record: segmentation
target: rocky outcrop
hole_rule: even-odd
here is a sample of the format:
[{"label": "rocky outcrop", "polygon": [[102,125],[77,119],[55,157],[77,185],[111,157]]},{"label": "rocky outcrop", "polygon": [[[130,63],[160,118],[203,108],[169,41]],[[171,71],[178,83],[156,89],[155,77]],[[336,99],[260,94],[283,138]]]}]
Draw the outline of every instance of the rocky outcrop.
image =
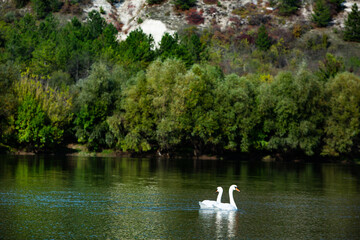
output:
[{"label": "rocky outcrop", "polygon": [[[123,0],[111,4],[106,0],[93,0],[93,4],[83,11],[86,13],[92,10],[104,10],[104,17],[108,22],[112,22],[119,31],[118,39],[125,39],[128,33],[140,27],[146,34],[152,34],[156,42],[160,41],[162,35],[166,32],[172,33],[180,29],[185,28],[195,22],[199,28],[206,28],[210,26],[215,26],[223,30],[235,25],[239,26],[247,24],[256,25],[266,22],[266,18],[273,19],[278,18],[279,26],[287,28],[291,27],[295,22],[308,22],[311,20],[312,6],[310,3],[304,4],[297,14],[285,20],[276,14],[276,9],[270,6],[268,0],[221,0],[217,1],[203,0],[198,0],[196,7],[192,10],[192,16],[187,11],[177,11],[174,6],[171,0],[166,1],[159,5],[150,5],[144,0]],[[343,28],[344,20],[355,1],[348,1],[344,3],[345,10],[334,18],[333,25]],[[191,21],[191,16],[202,17],[201,21]]]}]

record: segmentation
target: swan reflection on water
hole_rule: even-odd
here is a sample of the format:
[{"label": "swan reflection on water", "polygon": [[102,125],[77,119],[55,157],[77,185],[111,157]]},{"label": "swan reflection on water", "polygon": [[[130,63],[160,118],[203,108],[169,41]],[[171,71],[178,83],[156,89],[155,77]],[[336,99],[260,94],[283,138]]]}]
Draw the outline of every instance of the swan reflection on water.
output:
[{"label": "swan reflection on water", "polygon": [[215,228],[216,232],[216,238],[225,238],[227,239],[236,237],[237,227],[237,216],[241,213],[238,211],[233,211],[211,210],[199,210],[199,215],[201,219],[201,222],[206,223],[204,224],[208,227]]}]

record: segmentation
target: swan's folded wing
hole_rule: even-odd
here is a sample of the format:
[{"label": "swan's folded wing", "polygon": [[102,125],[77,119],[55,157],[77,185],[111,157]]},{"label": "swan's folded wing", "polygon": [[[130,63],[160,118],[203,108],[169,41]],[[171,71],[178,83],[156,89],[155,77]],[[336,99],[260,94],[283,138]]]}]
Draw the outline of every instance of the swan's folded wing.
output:
[{"label": "swan's folded wing", "polygon": [[214,203],[214,208],[216,209],[228,211],[234,210],[238,210],[236,209],[238,208],[228,203],[216,203],[215,205]]},{"label": "swan's folded wing", "polygon": [[200,208],[201,209],[213,209],[214,207],[214,205],[216,202],[217,201],[205,200],[201,202],[199,202]]}]

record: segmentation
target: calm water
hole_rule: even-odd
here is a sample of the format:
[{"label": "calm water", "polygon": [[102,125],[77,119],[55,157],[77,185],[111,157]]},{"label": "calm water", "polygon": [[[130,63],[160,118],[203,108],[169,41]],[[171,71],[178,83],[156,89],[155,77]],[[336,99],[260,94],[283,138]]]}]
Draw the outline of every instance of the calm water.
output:
[{"label": "calm water", "polygon": [[[328,164],[256,163],[235,161],[231,162],[215,161],[171,160],[112,158],[69,158],[18,156],[0,156],[0,239],[360,239],[360,166]],[[237,184],[242,193],[234,192],[234,197],[239,210],[235,212],[227,212],[199,210],[198,200],[216,199],[215,191],[217,186],[223,186],[225,190],[223,201],[228,202],[227,188],[232,184]]]}]

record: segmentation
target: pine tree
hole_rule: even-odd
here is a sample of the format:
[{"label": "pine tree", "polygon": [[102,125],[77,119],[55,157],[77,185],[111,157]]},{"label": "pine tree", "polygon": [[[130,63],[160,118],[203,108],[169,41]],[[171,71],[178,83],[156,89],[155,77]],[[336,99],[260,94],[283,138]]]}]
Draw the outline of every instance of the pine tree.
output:
[{"label": "pine tree", "polygon": [[314,10],[314,14],[312,14],[312,19],[315,24],[319,27],[326,27],[329,23],[331,20],[331,14],[329,9],[324,0],[317,0],[315,4]]},{"label": "pine tree", "polygon": [[271,45],[271,41],[270,38],[267,33],[266,29],[264,25],[261,25],[261,26],[258,31],[258,35],[256,40],[255,43],[257,47],[261,50],[265,51],[269,49]]},{"label": "pine tree", "polygon": [[345,22],[344,40],[347,41],[353,41],[360,42],[360,12],[358,9],[357,3],[352,6],[352,11],[350,12],[346,21]]},{"label": "pine tree", "polygon": [[174,3],[176,8],[182,10],[187,10],[196,5],[196,0],[174,0],[174,2],[172,3]]},{"label": "pine tree", "polygon": [[300,6],[300,1],[296,0],[280,0],[279,3],[279,14],[287,16],[293,14],[297,11]]},{"label": "pine tree", "polygon": [[147,2],[151,5],[156,4],[160,4],[165,0],[147,0]]}]

